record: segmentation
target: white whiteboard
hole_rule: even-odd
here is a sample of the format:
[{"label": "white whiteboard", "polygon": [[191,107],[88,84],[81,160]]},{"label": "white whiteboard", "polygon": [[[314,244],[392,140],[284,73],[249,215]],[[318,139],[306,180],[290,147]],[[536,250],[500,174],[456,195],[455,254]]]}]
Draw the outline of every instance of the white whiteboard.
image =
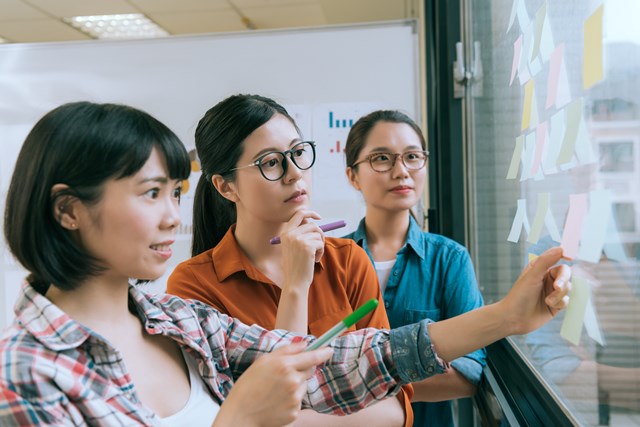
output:
[{"label": "white whiteboard", "polygon": [[[43,114],[62,103],[81,100],[122,103],[144,109],[174,130],[189,149],[193,148],[195,126],[206,110],[225,97],[235,93],[255,93],[271,97],[289,108],[299,123],[305,137],[316,140],[318,147],[318,163],[314,166],[313,205],[325,219],[341,218],[347,220],[348,228],[331,233],[341,235],[355,228],[364,211],[358,195],[350,189],[344,175],[344,160],[340,150],[351,122],[374,108],[398,108],[417,120],[420,116],[419,63],[416,21],[411,20],[372,24],[288,30],[262,31],[129,41],[99,41],[33,44],[0,45],[0,177],[1,207],[3,213],[7,188],[18,151],[29,130]],[[2,242],[0,286],[0,328],[12,317],[12,306],[24,271],[14,263]],[[184,236],[177,241],[170,269],[190,255],[189,226],[191,219],[189,197],[183,205]]]}]

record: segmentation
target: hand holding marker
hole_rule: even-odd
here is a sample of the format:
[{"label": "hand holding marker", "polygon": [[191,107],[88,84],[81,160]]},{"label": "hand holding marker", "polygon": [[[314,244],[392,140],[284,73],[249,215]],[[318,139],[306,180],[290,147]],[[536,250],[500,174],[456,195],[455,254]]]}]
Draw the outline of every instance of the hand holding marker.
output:
[{"label": "hand holding marker", "polygon": [[[343,220],[338,220],[340,221],[337,221],[325,224],[319,226],[320,229],[325,232],[333,230],[344,227],[347,223]],[[280,244],[281,242],[280,238],[281,237],[277,236],[270,240],[270,244]]]},{"label": "hand holding marker", "polygon": [[327,344],[336,337],[363,318],[368,313],[377,307],[378,303],[378,299],[370,299],[343,320],[329,330],[304,350],[309,351],[315,350]]}]

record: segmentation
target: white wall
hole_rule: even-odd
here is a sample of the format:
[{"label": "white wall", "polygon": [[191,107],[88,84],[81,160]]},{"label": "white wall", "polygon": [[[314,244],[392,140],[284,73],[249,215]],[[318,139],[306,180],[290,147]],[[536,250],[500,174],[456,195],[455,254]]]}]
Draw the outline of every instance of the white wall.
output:
[{"label": "white wall", "polygon": [[[124,103],[146,110],[173,129],[189,149],[194,147],[193,136],[196,124],[205,111],[226,96],[236,93],[257,93],[274,98],[289,108],[306,136],[318,142],[318,159],[314,171],[313,200],[316,208],[326,219],[341,218],[347,220],[349,228],[331,233],[338,236],[355,228],[364,209],[356,193],[350,189],[344,176],[344,160],[340,150],[349,127],[341,126],[376,108],[382,107],[399,109],[419,119],[418,39],[414,20],[388,23],[277,31],[262,31],[134,41],[102,41],[36,44],[19,44],[0,46],[0,138],[3,156],[0,161],[0,188],[3,211],[6,191],[18,151],[27,133],[40,116],[62,103],[79,100]],[[0,269],[0,307],[5,313],[0,316],[0,328],[13,317],[8,308],[12,306],[23,270],[12,262],[3,244]],[[190,193],[184,198],[182,235],[176,246],[170,268],[189,256]],[[162,290],[162,280],[153,289]]]}]

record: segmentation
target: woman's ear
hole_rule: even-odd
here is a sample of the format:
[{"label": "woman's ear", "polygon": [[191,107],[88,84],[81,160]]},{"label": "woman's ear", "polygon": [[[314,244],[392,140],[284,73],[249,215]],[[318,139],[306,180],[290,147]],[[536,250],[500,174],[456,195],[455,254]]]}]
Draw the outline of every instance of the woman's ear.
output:
[{"label": "woman's ear", "polygon": [[79,200],[75,197],[66,193],[70,186],[64,184],[55,184],[51,190],[51,197],[53,200],[53,211],[52,213],[57,222],[64,228],[70,230],[77,230],[79,226],[78,206]]},{"label": "woman's ear", "polygon": [[359,183],[358,178],[356,171],[351,167],[347,167],[346,170],[346,174],[349,182],[354,189],[358,191],[362,191],[361,190]]},{"label": "woman's ear", "polygon": [[213,185],[220,195],[221,195],[228,200],[235,203],[237,202],[239,198],[233,182],[224,179],[221,175],[217,174],[212,176],[211,180]]}]

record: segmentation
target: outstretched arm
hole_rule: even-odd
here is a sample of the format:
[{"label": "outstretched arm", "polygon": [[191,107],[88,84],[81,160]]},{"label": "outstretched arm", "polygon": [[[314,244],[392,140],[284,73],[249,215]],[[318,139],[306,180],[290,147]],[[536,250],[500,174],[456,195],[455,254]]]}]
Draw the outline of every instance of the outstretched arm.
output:
[{"label": "outstretched arm", "polygon": [[568,293],[570,289],[570,268],[565,265],[551,267],[562,258],[562,248],[554,248],[548,250],[531,262],[524,270],[508,294],[501,300],[493,304],[466,313],[459,316],[429,325],[429,335],[439,356],[449,361],[510,335],[528,333],[538,328],[546,323],[568,304]]}]

